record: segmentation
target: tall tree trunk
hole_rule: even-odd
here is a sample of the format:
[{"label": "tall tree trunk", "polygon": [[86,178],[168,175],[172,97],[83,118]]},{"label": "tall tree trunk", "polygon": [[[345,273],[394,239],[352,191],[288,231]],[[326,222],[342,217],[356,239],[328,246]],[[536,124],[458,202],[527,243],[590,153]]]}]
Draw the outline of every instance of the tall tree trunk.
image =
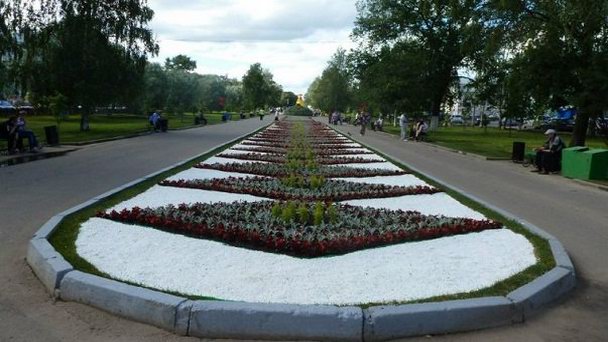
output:
[{"label": "tall tree trunk", "polygon": [[439,124],[439,117],[441,110],[441,100],[434,100],[431,107],[431,119],[429,127],[430,125],[430,130],[435,130],[438,128]]},{"label": "tall tree trunk", "polygon": [[569,146],[585,146],[586,141],[586,137],[589,123],[589,110],[581,108],[577,115],[574,128],[572,137]]}]

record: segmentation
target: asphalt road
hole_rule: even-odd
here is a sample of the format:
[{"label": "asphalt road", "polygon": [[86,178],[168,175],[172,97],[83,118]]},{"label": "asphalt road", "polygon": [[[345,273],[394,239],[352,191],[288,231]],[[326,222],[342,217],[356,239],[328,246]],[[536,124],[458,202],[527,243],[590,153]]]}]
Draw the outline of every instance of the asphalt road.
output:
[{"label": "asphalt road", "polygon": [[[196,339],[177,336],[159,329],[120,318],[81,304],[53,301],[24,260],[28,240],[45,221],[55,214],[118,186],[200,153],[214,146],[268,123],[267,118],[261,122],[255,119],[92,145],[64,156],[0,169],[0,341],[187,341]],[[403,142],[382,133],[370,132],[361,138],[354,127],[345,125],[339,128],[351,132],[352,137],[394,156],[429,174],[498,206],[546,230],[560,239],[570,254],[577,268],[579,280],[577,290],[561,303],[523,324],[477,332],[431,337],[439,340],[458,341],[608,341],[608,271],[604,264],[608,257],[608,192],[584,186],[557,176],[532,175],[526,168],[506,162],[492,162],[450,152],[421,143]]]}]

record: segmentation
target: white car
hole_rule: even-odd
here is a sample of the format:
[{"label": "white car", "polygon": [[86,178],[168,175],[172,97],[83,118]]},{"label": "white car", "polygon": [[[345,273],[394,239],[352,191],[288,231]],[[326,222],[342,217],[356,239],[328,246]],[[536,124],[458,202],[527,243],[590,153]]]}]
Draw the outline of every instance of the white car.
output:
[{"label": "white car", "polygon": [[464,120],[462,116],[460,115],[452,115],[450,118],[449,123],[452,125],[464,125]]}]

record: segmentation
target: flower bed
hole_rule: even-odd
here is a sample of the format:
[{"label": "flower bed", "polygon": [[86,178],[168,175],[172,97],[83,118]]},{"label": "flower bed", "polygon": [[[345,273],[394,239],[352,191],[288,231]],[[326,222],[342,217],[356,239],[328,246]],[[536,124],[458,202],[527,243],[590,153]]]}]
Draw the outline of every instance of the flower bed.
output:
[{"label": "flower bed", "polygon": [[[103,274],[154,288],[194,295],[252,302],[345,305],[407,301],[479,290],[519,273],[535,263],[534,247],[524,237],[493,221],[419,178],[384,160],[357,144],[319,123],[281,121],[221,154],[211,157],[206,161],[172,176],[143,192],[120,203],[82,223],[75,243],[78,254]],[[231,160],[235,155],[254,156],[259,162]]]},{"label": "flower bed", "polygon": [[[375,154],[372,152],[367,150],[343,149],[328,149],[324,147],[318,147],[312,149],[316,155],[324,156],[345,155],[352,155],[371,154]],[[245,146],[240,147],[236,146],[231,148],[231,150],[243,151],[252,152],[259,152],[279,154],[286,154],[289,150],[285,148],[276,147],[256,146],[249,147]]]},{"label": "flower bed", "polygon": [[[242,153],[221,153],[217,157],[245,160],[264,161],[274,163],[286,163],[287,159],[285,155],[279,154]],[[385,160],[379,159],[371,159],[360,157],[325,156],[326,157],[318,157],[314,159],[317,163],[325,165],[364,163],[378,163],[385,162]]]},{"label": "flower bed", "polygon": [[388,186],[380,184],[371,184],[350,182],[339,180],[327,180],[324,185],[314,189],[310,180],[306,179],[302,187],[289,186],[277,178],[255,177],[239,178],[235,176],[221,179],[189,180],[164,180],[158,185],[195,189],[247,194],[281,200],[328,201],[340,201],[369,198],[382,198],[409,195],[432,194],[440,192],[439,189],[426,186],[405,187],[401,186]]},{"label": "flower bed", "polygon": [[[211,164],[205,163],[201,163],[194,166],[195,168],[206,169],[210,169],[222,171],[257,175],[261,176],[282,177],[292,174],[295,170],[287,168],[284,164],[261,163],[250,162],[246,163],[233,163],[225,164],[215,163]],[[315,170],[310,170],[303,168],[295,171],[304,176],[309,176],[316,174],[330,178],[355,177],[359,178],[381,176],[391,176],[408,174],[406,171],[399,170],[355,168],[346,166],[329,166],[321,165]]]},{"label": "flower bed", "polygon": [[[125,223],[149,226],[163,230],[200,238],[211,239],[238,246],[301,257],[316,257],[342,254],[365,248],[384,246],[409,241],[424,240],[444,236],[501,228],[502,224],[497,222],[462,218],[452,218],[437,216],[424,216],[417,212],[384,210],[343,205],[326,206],[307,203],[297,204],[293,219],[287,219],[273,212],[280,205],[269,201],[253,203],[236,202],[217,205],[205,204],[170,206],[158,208],[135,208],[118,212],[98,213],[98,217]],[[312,221],[321,207],[321,223]],[[283,212],[289,210],[290,203],[284,205]],[[335,211],[332,218],[327,212],[332,209]]]}]

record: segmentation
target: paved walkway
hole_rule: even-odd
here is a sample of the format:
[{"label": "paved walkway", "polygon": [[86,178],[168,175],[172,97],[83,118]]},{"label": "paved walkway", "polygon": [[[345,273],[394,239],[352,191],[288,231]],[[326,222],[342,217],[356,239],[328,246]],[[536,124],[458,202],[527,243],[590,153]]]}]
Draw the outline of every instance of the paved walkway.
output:
[{"label": "paved walkway", "polygon": [[[192,157],[209,148],[268,123],[267,118],[262,122],[255,119],[92,145],[64,156],[0,169],[0,341],[193,341],[197,339],[180,337],[156,328],[122,319],[84,305],[59,301],[54,303],[24,261],[27,243],[32,234],[51,216],[106,191],[177,162]],[[600,341],[608,338],[608,270],[603,262],[608,259],[608,193],[553,176],[542,176],[529,173],[525,168],[505,162],[490,162],[441,150],[425,144],[401,142],[383,133],[369,132],[361,141],[401,159],[427,173],[505,209],[537,225],[555,235],[563,242],[573,258],[579,273],[579,289],[559,306],[525,324],[471,333],[448,335],[434,339],[454,341]],[[354,127],[345,125],[339,128],[351,132],[354,139],[361,138]]]},{"label": "paved walkway", "polygon": [[487,161],[474,156],[455,153],[423,143],[401,141],[395,136],[380,132],[368,131],[362,137],[355,126],[348,125],[333,127],[378,150],[386,153],[426,173],[534,224],[555,236],[565,245],[577,269],[578,288],[571,296],[555,307],[521,325],[463,334],[456,334],[433,338],[448,341],[608,341],[608,268],[606,264],[608,257],[608,192],[554,175],[540,175],[530,172],[530,168],[526,168],[508,161]]}]

